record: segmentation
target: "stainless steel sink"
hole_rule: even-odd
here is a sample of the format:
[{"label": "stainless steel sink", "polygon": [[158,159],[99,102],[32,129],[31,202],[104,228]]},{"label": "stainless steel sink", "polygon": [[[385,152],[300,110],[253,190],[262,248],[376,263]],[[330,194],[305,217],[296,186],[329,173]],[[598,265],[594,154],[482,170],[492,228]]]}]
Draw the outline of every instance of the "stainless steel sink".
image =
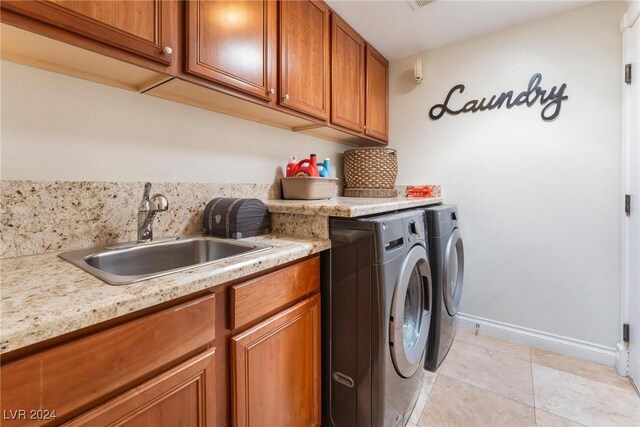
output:
[{"label": "stainless steel sink", "polygon": [[112,285],[122,285],[141,281],[189,269],[198,266],[206,265],[235,257],[269,249],[269,245],[204,236],[178,238],[168,241],[164,241],[117,246],[107,246],[61,253],[60,257]]}]

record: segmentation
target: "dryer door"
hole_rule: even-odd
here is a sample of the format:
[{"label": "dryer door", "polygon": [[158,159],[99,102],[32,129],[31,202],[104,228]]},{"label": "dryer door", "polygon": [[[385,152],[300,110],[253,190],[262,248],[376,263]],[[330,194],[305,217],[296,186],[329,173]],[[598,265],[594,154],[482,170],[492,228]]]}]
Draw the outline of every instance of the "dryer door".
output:
[{"label": "dryer door", "polygon": [[463,285],[464,261],[464,254],[463,241],[459,229],[455,228],[446,245],[443,263],[443,295],[446,309],[450,317],[454,316],[457,311]]},{"label": "dryer door", "polygon": [[432,286],[431,273],[428,262],[425,248],[418,245],[411,249],[403,263],[395,289],[391,308],[390,327],[390,351],[395,368],[400,375],[406,378],[411,377],[421,366],[421,360],[426,347],[431,318],[432,298]]}]

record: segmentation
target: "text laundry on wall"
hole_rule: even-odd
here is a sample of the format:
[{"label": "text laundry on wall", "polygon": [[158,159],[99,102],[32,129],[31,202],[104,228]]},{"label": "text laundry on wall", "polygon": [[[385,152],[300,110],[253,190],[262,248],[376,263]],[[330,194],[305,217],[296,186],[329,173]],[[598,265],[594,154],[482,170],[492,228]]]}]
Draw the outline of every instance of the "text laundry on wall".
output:
[{"label": "text laundry on wall", "polygon": [[546,121],[554,120],[559,115],[561,107],[561,103],[569,98],[564,93],[567,86],[564,82],[558,89],[555,85],[548,91],[541,88],[542,74],[536,73],[531,77],[527,89],[514,96],[514,90],[503,92],[499,95],[493,95],[488,101],[486,97],[479,100],[471,100],[465,103],[463,107],[459,109],[453,109],[450,105],[452,96],[457,92],[463,93],[466,87],[461,84],[454,86],[449,92],[443,104],[435,104],[429,111],[429,117],[434,120],[438,120],[446,113],[457,115],[461,113],[473,113],[487,110],[498,109],[505,105],[508,109],[525,104],[530,108],[538,101],[543,107],[541,114],[541,118]]}]

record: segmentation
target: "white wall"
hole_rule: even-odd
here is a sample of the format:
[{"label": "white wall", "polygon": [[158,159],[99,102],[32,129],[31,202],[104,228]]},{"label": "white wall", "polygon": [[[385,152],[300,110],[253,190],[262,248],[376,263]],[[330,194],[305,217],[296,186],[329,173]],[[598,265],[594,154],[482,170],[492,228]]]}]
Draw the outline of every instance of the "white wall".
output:
[{"label": "white wall", "polygon": [[[390,76],[391,146],[399,150],[399,183],[441,183],[445,202],[458,204],[465,243],[466,272],[461,311],[468,314],[610,347],[614,346],[619,334],[621,191],[620,185],[621,125],[621,40],[618,21],[625,9],[622,3],[600,3],[534,22],[392,62]],[[541,121],[539,105],[529,108],[525,106],[445,117],[433,122],[427,115],[432,105],[443,102],[450,88],[459,83],[465,84],[466,92],[451,99],[458,108],[465,102],[513,89],[517,93],[526,89],[532,74],[542,72],[544,90],[566,82],[568,99],[564,102],[558,119],[552,122]],[[422,57],[425,81],[417,87],[413,81],[413,59]]]},{"label": "white wall", "polygon": [[159,181],[168,182],[271,183],[274,179],[277,166],[285,164],[291,154],[296,154],[300,159],[314,152],[319,158],[330,157],[334,166],[339,165],[337,157],[347,147],[332,142],[207,111],[6,61],[1,61],[2,117],[1,178],[19,180]]}]

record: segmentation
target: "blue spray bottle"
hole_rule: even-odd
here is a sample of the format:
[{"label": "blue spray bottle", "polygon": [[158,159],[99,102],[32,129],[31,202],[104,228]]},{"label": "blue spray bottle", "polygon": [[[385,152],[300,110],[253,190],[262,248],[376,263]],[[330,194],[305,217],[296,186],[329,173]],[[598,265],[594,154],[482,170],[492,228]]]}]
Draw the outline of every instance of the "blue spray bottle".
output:
[{"label": "blue spray bottle", "polygon": [[329,178],[331,174],[330,171],[330,160],[329,158],[325,158],[324,162],[318,164],[318,170],[320,177],[327,178]]}]

